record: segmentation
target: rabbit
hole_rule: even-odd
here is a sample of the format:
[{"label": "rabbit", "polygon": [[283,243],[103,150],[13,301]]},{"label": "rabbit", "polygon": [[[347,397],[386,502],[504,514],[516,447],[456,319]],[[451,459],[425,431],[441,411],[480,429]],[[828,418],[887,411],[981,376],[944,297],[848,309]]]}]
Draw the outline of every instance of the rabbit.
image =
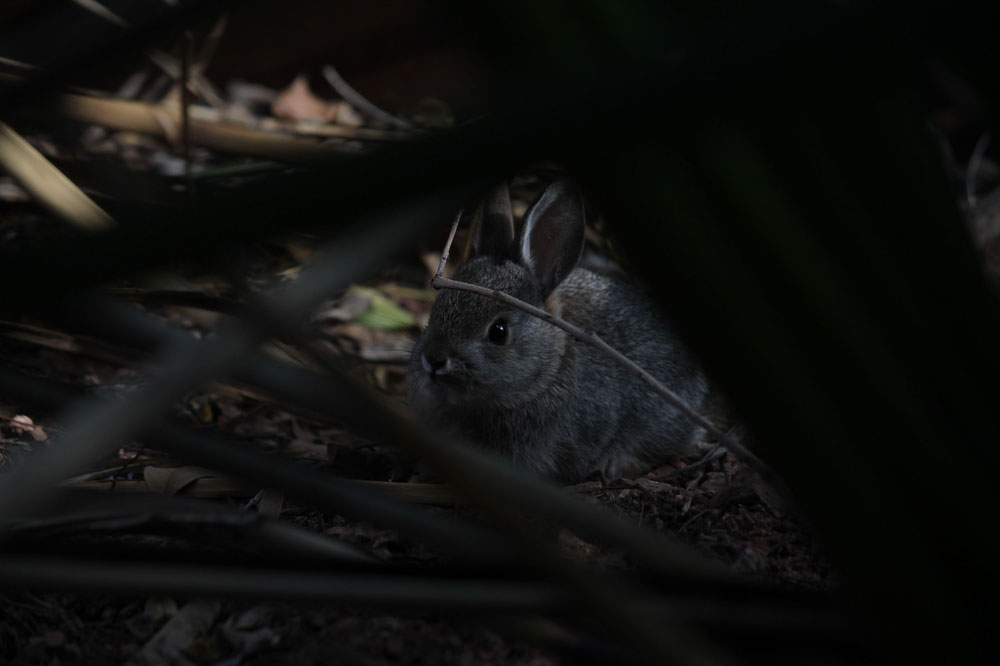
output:
[{"label": "rabbit", "polygon": [[[642,471],[669,458],[692,454],[701,430],[632,373],[592,346],[576,341],[570,334],[521,310],[485,296],[457,290],[443,290],[433,305],[427,327],[416,342],[407,371],[411,406],[425,419],[540,475],[564,483],[576,483],[597,472],[607,480]],[[478,210],[479,228],[473,243],[473,256],[455,273],[455,279],[506,292],[596,334],[652,374],[698,411],[705,401],[709,386],[697,363],[669,331],[655,304],[635,287],[622,280],[620,271],[592,270],[582,265],[585,234],[584,205],[581,193],[571,181],[552,182],[526,212],[520,238],[516,238],[507,184],[497,187]]]}]

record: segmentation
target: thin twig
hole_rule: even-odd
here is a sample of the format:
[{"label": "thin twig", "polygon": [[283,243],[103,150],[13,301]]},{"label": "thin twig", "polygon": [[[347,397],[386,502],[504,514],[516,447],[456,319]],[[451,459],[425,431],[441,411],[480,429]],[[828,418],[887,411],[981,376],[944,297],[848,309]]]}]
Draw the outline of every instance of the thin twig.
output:
[{"label": "thin twig", "polygon": [[323,68],[323,75],[327,81],[342,98],[356,108],[378,120],[398,129],[411,130],[415,127],[409,122],[386,112],[364,97],[345,81],[333,66],[328,65]]},{"label": "thin twig", "polygon": [[443,277],[443,273],[450,253],[450,249],[457,231],[463,212],[463,210],[459,210],[454,220],[450,230],[449,235],[440,259],[439,266],[432,281],[437,280]]},{"label": "thin twig", "polygon": [[521,310],[566,331],[577,340],[596,348],[647,383],[652,389],[692,421],[703,428],[731,451],[755,470],[773,487],[787,498],[791,500],[791,492],[775,472],[747,448],[719,429],[648,372],[607,343],[595,333],[586,331],[549,312],[518,299],[502,291],[442,277],[443,271],[458,224],[460,214],[454,222],[446,245],[442,253],[442,259],[438,270],[430,285],[436,289],[452,289],[470,292],[494,299]]}]

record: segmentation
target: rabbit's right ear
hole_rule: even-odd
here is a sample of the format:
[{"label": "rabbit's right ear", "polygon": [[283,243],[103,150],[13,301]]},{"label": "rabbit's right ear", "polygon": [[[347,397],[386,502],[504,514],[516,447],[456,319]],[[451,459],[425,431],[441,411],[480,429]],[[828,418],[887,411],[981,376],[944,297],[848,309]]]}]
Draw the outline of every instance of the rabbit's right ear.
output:
[{"label": "rabbit's right ear", "polygon": [[581,193],[570,181],[562,180],[551,184],[525,214],[520,245],[520,262],[534,273],[542,287],[543,294],[546,298],[576,266],[583,252],[586,232],[584,205]]},{"label": "rabbit's right ear", "polygon": [[473,254],[479,256],[513,257],[515,236],[512,209],[507,183],[503,182],[491,191],[477,210],[476,219],[477,230],[473,239]]}]

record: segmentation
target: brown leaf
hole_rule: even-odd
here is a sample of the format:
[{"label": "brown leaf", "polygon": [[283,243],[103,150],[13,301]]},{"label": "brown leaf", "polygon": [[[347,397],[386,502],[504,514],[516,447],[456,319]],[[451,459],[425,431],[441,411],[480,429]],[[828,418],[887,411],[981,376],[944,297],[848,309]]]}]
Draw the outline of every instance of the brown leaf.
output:
[{"label": "brown leaf", "polygon": [[311,90],[306,76],[300,74],[293,81],[278,97],[272,105],[272,110],[275,117],[298,121],[305,121],[330,122],[337,118],[340,104],[320,99]]}]

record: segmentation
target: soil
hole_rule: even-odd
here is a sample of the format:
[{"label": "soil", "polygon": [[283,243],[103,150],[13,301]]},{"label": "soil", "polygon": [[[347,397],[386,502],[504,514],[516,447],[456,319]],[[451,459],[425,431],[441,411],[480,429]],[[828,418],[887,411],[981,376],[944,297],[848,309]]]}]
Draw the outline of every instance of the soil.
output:
[{"label": "soil", "polygon": [[[397,612],[347,605],[219,600],[197,638],[169,646],[178,663],[221,664],[543,664],[574,663],[572,657],[522,642],[504,618],[402,610]],[[600,504],[629,521],[663,533],[740,572],[791,589],[826,590],[839,588],[839,579],[808,532],[751,470],[727,453],[704,464],[673,463],[636,478],[586,481],[571,489],[583,500]],[[171,619],[202,602],[193,599],[21,591],[3,593],[0,614],[0,662],[25,664],[153,663],[138,654]],[[412,465],[389,445],[366,441],[346,430],[295,416],[236,392],[192,394],[182,411],[199,424],[252,442],[256,447],[359,478],[396,481]],[[127,390],[142,380],[136,371],[76,354],[43,349],[7,339],[0,342],[0,354],[5,364],[34,374],[110,391]],[[424,546],[373,525],[323,513],[311,507],[285,502],[281,520],[349,542],[386,561],[436,565],[447,561]],[[59,436],[58,416],[44,413],[16,414],[6,405],[0,447],[6,466],[14,465],[26,454],[47,444],[38,437]],[[556,529],[549,536],[570,556],[608,570],[629,570],[628,558],[585,542],[569,531]],[[95,468],[153,464],[160,455],[134,441]],[[402,366],[379,364],[358,372],[398,395]],[[195,326],[172,308],[160,308],[161,315]],[[248,500],[238,492],[227,498],[207,500],[231,505]],[[168,466],[184,462],[161,460],[157,465]],[[463,509],[437,508],[444,513]]]}]

